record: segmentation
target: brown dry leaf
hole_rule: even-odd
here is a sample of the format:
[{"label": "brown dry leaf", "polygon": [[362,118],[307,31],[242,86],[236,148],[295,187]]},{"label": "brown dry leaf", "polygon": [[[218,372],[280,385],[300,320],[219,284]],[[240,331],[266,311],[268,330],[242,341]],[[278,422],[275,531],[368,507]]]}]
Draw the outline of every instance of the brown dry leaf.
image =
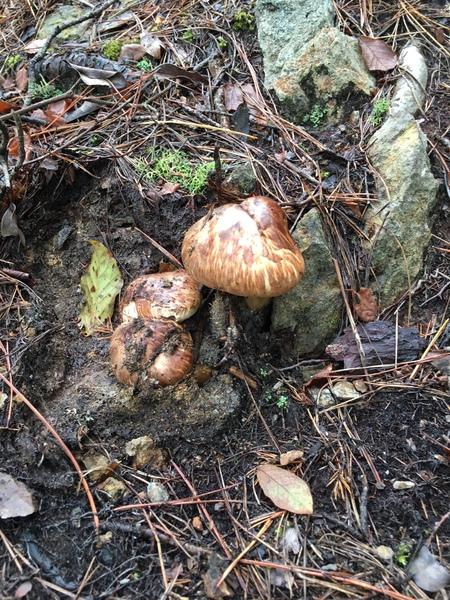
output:
[{"label": "brown dry leaf", "polygon": [[155,74],[160,77],[171,79],[186,79],[194,83],[198,83],[203,85],[207,85],[208,81],[205,77],[198,73],[194,71],[189,71],[185,69],[169,63],[165,63],[158,66],[155,70]]},{"label": "brown dry leaf", "polygon": [[393,51],[383,40],[364,36],[359,37],[359,43],[364,61],[369,71],[388,71],[394,69],[397,64],[397,56]]},{"label": "brown dry leaf", "polygon": [[313,513],[313,499],[308,484],[298,476],[289,471],[270,464],[265,464],[257,468],[257,479],[265,495],[269,497],[276,506],[284,510],[297,514],[309,515]]},{"label": "brown dry leaf", "polygon": [[139,44],[126,44],[122,46],[120,54],[120,59],[125,59],[134,61],[138,61],[146,55],[147,51],[145,47]]},{"label": "brown dry leaf", "polygon": [[[19,158],[20,147],[18,137],[14,137],[9,140],[8,146],[8,155],[13,158]],[[24,142],[25,160],[28,161],[31,157],[32,151],[33,149],[31,137],[28,133],[24,133]]]},{"label": "brown dry leaf", "polygon": [[85,67],[72,63],[68,63],[71,67],[77,71],[82,81],[88,85],[95,86],[115,87],[119,89],[125,88],[127,84],[126,80],[122,74],[118,72],[104,69],[100,69]]},{"label": "brown dry leaf", "polygon": [[16,106],[8,102],[1,100],[0,101],[0,114],[5,114],[16,108]]},{"label": "brown dry leaf", "polygon": [[356,314],[361,321],[366,322],[370,322],[375,320],[378,314],[378,306],[377,301],[373,292],[370,288],[360,288],[359,292],[354,292],[358,299],[358,303],[354,303],[354,309]]},{"label": "brown dry leaf", "polygon": [[15,78],[16,82],[17,89],[21,92],[23,92],[27,89],[28,85],[28,71],[26,66],[22,66],[17,70]]},{"label": "brown dry leaf", "polygon": [[224,105],[226,110],[230,110],[234,111],[244,102],[242,90],[239,86],[232,83],[228,83],[223,86],[223,93]]},{"label": "brown dry leaf", "polygon": [[35,512],[32,496],[30,492],[22,482],[16,480],[10,475],[6,473],[0,472],[0,518],[5,519],[13,517],[20,517],[27,516]]},{"label": "brown dry leaf", "polygon": [[327,364],[321,369],[312,375],[312,377],[305,384],[305,388],[313,384],[317,385],[321,380],[328,380],[331,373],[333,369],[333,365],[330,363]]},{"label": "brown dry leaf", "polygon": [[267,126],[268,122],[266,118],[262,114],[256,107],[255,105],[259,100],[258,96],[254,87],[252,84],[249,83],[242,86],[242,90],[244,93],[244,98],[250,108],[250,115],[254,118],[256,125]]},{"label": "brown dry leaf", "polygon": [[175,183],[165,182],[160,191],[161,196],[168,195],[170,195],[174,193],[180,189],[180,185],[177,183]]},{"label": "brown dry leaf", "polygon": [[153,35],[147,32],[143,32],[141,35],[141,44],[144,48],[147,54],[151,56],[156,59],[160,59],[163,47],[160,39]]},{"label": "brown dry leaf", "polygon": [[17,222],[16,209],[16,205],[12,202],[6,211],[5,211],[1,220],[0,227],[0,236],[4,238],[17,236],[22,244],[25,245],[25,238],[23,233],[19,227]]},{"label": "brown dry leaf", "polygon": [[280,465],[282,466],[286,466],[292,463],[303,459],[304,453],[302,450],[292,450],[285,453],[280,454]]}]

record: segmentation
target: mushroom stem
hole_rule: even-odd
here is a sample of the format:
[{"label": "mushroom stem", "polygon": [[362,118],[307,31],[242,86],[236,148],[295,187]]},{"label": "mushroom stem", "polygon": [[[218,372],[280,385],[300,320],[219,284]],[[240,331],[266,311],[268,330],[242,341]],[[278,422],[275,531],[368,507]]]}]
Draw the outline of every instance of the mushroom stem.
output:
[{"label": "mushroom stem", "polygon": [[271,298],[269,297],[263,297],[251,296],[246,298],[246,303],[251,310],[256,311],[260,310],[270,302]]}]

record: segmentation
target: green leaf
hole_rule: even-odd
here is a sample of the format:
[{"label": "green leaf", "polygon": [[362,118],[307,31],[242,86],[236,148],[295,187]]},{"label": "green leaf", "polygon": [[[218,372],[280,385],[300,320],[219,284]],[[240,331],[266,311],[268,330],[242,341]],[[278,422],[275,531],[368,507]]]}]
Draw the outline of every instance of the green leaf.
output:
[{"label": "green leaf", "polygon": [[96,328],[105,322],[113,313],[115,300],[123,285],[121,274],[116,261],[109,250],[100,242],[92,240],[93,252],[89,266],[86,272],[81,278],[81,288],[85,297],[85,304],[82,309],[80,315],[80,319],[87,335],[92,335]]},{"label": "green leaf", "polygon": [[282,509],[298,514],[309,515],[313,513],[313,499],[308,484],[303,480],[291,472],[271,464],[265,464],[257,468],[257,479],[265,495],[269,497],[276,506]]}]

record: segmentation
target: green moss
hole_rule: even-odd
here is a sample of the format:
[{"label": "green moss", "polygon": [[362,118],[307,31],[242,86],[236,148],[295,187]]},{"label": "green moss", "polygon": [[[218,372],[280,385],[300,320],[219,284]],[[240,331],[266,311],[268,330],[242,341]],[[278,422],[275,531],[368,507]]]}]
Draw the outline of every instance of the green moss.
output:
[{"label": "green moss", "polygon": [[146,58],[142,58],[141,60],[136,63],[136,68],[144,72],[149,72],[153,70],[153,66],[152,62],[148,59]]},{"label": "green moss", "polygon": [[404,567],[407,565],[411,556],[411,545],[405,542],[401,542],[398,547],[394,556],[394,560],[399,566]]},{"label": "green moss", "polygon": [[389,109],[389,102],[387,98],[381,98],[374,103],[370,117],[371,121],[375,127],[379,127]]},{"label": "green moss", "polygon": [[217,44],[221,51],[227,49],[228,45],[228,41],[222,36],[218,36],[216,42],[217,40]]},{"label": "green moss", "polygon": [[13,55],[9,55],[4,62],[3,68],[4,66],[5,71],[10,72],[14,71],[16,66],[22,61],[22,56],[19,54],[15,54]]},{"label": "green moss", "polygon": [[321,125],[327,114],[327,108],[319,105],[320,104],[315,104],[312,109],[311,112],[303,117],[303,124],[310,124],[314,127],[317,127]]},{"label": "green moss", "polygon": [[182,188],[194,195],[202,192],[206,185],[208,175],[215,167],[214,163],[205,163],[198,165],[193,164],[185,153],[181,151],[162,150],[161,151],[150,149],[148,152],[148,159],[144,158],[139,159],[136,163],[136,170],[144,180],[153,183],[161,181],[177,184]]},{"label": "green moss", "polygon": [[186,42],[191,43],[194,41],[194,33],[191,29],[187,29],[189,30],[184,31],[182,35],[182,39]]},{"label": "green moss", "polygon": [[32,99],[36,100],[39,99],[45,100],[46,99],[50,99],[63,93],[61,90],[54,85],[48,82],[41,76],[40,82],[34,83],[29,90],[31,95]]},{"label": "green moss", "polygon": [[105,43],[102,47],[102,53],[104,57],[110,60],[115,61],[119,59],[120,54],[123,44],[121,41],[112,39]]},{"label": "green moss", "polygon": [[255,17],[250,13],[246,11],[242,10],[237,10],[234,14],[232,22],[232,26],[235,31],[253,31],[255,28]]}]

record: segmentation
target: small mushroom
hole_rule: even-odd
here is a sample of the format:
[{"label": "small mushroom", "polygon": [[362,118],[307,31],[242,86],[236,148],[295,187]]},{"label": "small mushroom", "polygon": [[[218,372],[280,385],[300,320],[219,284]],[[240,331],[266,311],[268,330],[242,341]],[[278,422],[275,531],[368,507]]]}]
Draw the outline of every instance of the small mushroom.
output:
[{"label": "small mushroom", "polygon": [[111,339],[110,354],[112,369],[119,382],[129,385],[141,384],[148,381],[156,383],[162,386],[173,385],[185,378],[192,369],[193,357],[193,347],[191,335],[173,321],[165,320],[144,321],[140,319],[136,319],[128,323],[121,324],[114,332]]},{"label": "small mushroom", "polygon": [[120,311],[123,322],[129,322],[137,318],[152,320],[171,319],[180,322],[190,318],[199,308],[201,301],[200,286],[186,271],[182,270],[173,271],[140,276],[130,283],[123,296],[120,305]]},{"label": "small mushroom", "polygon": [[290,234],[284,213],[277,203],[267,197],[257,196],[246,199],[239,204],[227,204],[217,208],[194,224],[186,233],[182,247],[182,258],[186,271],[198,282],[208,287],[218,289],[231,294],[246,297],[250,307],[256,309],[262,306],[272,297],[284,294],[295,286],[302,277],[304,270],[304,263],[301,253]]}]

